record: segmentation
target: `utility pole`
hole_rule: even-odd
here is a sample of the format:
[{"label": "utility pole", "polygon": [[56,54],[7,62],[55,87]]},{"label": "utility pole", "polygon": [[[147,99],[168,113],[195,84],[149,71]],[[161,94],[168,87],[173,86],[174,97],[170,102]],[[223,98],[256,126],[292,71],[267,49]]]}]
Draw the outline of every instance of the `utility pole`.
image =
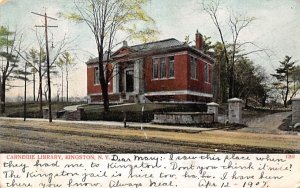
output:
[{"label": "utility pole", "polygon": [[48,19],[56,20],[58,19],[47,16],[46,11],[44,15],[39,13],[31,12],[33,14],[44,17],[45,21],[45,25],[41,26],[37,26],[37,25],[34,27],[44,27],[45,29],[45,36],[46,46],[47,66],[48,90],[48,99],[49,117],[49,122],[52,122],[52,117],[51,100],[51,90],[50,73],[50,60],[49,55],[48,38],[48,27],[59,27],[57,26],[49,26],[47,22],[48,22]]},{"label": "utility pole", "polygon": [[27,62],[25,62],[25,68],[24,75],[25,73],[24,86],[25,86],[24,93],[24,121],[26,121],[27,111]]}]

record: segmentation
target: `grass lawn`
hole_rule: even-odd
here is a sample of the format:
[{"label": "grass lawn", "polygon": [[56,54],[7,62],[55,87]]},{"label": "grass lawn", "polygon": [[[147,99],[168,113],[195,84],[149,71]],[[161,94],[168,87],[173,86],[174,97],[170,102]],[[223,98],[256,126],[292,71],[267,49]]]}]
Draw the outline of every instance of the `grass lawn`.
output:
[{"label": "grass lawn", "polygon": [[[143,107],[144,107],[144,111],[161,111],[159,112],[166,111],[184,111],[193,112],[206,110],[204,106],[205,105],[195,104],[180,104],[164,103],[166,104],[160,103],[148,103],[146,104],[138,104],[118,105],[111,105],[110,107],[110,111],[113,112],[121,112],[125,111],[136,112],[141,112]],[[83,106],[86,112],[103,112],[103,105],[97,104],[89,104],[91,105],[87,105]]]},{"label": "grass lawn", "polygon": [[[15,117],[23,117],[24,111],[24,105],[23,103],[15,102],[13,103],[6,103],[6,110],[5,114],[0,114],[0,116]],[[32,118],[41,118],[42,116],[43,115],[39,113],[39,104],[38,102],[32,103],[34,102],[31,102],[27,103],[27,117]],[[52,111],[55,112],[56,112],[62,109],[66,106],[75,105],[80,103],[75,103],[71,102],[67,103],[68,102],[53,102],[52,105]],[[43,107],[48,107],[48,105],[47,103],[43,103]]]}]

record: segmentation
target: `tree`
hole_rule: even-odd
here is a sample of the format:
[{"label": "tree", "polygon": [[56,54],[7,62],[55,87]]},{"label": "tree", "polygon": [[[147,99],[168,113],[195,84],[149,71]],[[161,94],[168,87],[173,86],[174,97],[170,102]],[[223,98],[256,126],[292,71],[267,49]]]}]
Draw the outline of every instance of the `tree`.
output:
[{"label": "tree", "polygon": [[245,106],[247,107],[248,105],[248,99],[250,98],[255,100],[262,104],[264,107],[268,93],[268,89],[266,84],[268,80],[267,74],[266,73],[264,69],[260,66],[256,66],[252,61],[247,58],[243,58],[236,62],[236,67],[235,74],[236,72],[234,83],[236,88],[235,93],[236,91],[235,96],[237,96],[240,98],[245,100],[246,102]]},{"label": "tree", "polygon": [[73,1],[76,8],[76,12],[63,15],[69,19],[84,22],[92,32],[97,46],[98,60],[99,79],[101,87],[105,113],[109,111],[108,83],[112,76],[109,63],[113,48],[119,43],[116,40],[120,33],[128,32],[132,34],[126,35],[130,38],[137,38],[146,41],[149,37],[144,36],[150,36],[156,33],[154,29],[147,27],[138,31],[138,26],[132,21],[140,21],[146,23],[154,23],[153,19],[148,16],[142,8],[142,6],[149,1],[147,0],[88,0],[84,1]]},{"label": "tree", "polygon": [[31,67],[32,78],[33,84],[33,101],[37,100],[36,99],[35,91],[36,85],[36,74],[38,71],[37,67],[38,67],[39,60],[38,55],[38,51],[36,49],[32,48],[31,48],[29,52],[26,56],[26,58],[32,63],[27,63],[29,67]]},{"label": "tree", "polygon": [[[18,67],[18,63],[19,59],[18,54],[15,53],[20,46],[22,36],[19,39],[16,32],[8,31],[10,30],[6,27],[0,26],[0,56],[2,61],[1,64],[0,71],[1,69],[0,86],[0,109],[1,107],[0,113],[5,113],[5,108],[6,90],[7,82],[12,75],[14,74],[17,67]],[[19,40],[17,40],[18,37]]]},{"label": "tree", "polygon": [[74,67],[76,65],[75,60],[71,55],[69,52],[65,52],[64,55],[63,53],[61,58],[60,56],[57,62],[56,61],[57,66],[61,69],[61,76],[62,96],[62,100],[63,102],[63,97],[64,79],[64,74],[62,73],[66,72],[65,81],[66,79],[66,99],[68,103],[69,101],[69,73]]},{"label": "tree", "polygon": [[[18,54],[22,59],[28,63],[28,66],[32,68],[32,72],[37,72],[38,74],[38,78],[39,82],[38,91],[39,109],[42,115],[43,96],[44,94],[43,89],[43,79],[47,78],[47,68],[48,67],[44,66],[46,61],[46,53],[43,47],[43,41],[41,36],[36,32],[36,35],[39,48],[38,50],[32,48],[28,51],[20,50],[18,50]],[[64,38],[56,43],[55,42],[56,50],[53,49],[54,45],[53,46],[51,55],[52,54],[50,62],[50,73],[58,74],[57,73],[56,69],[55,71],[55,66],[53,66],[57,60],[59,56],[69,50],[69,42],[66,37],[65,35]],[[47,102],[47,100],[49,99],[45,98]]]},{"label": "tree", "polygon": [[300,89],[300,66],[295,66],[293,70],[292,69],[292,73],[291,80],[292,80],[291,91],[290,99],[291,99],[297,94]]},{"label": "tree", "polygon": [[[224,58],[226,64],[225,66],[227,69],[228,74],[227,80],[228,84],[228,97],[230,98],[235,97],[236,89],[234,83],[235,65],[239,58],[246,56],[252,53],[258,53],[256,52],[267,51],[259,47],[253,43],[248,41],[246,42],[239,42],[240,36],[243,30],[249,26],[255,19],[252,17],[248,17],[245,15],[235,13],[231,13],[228,19],[228,29],[230,32],[231,42],[228,43],[225,38],[224,31],[226,27],[221,24],[218,13],[221,5],[221,0],[209,0],[211,1],[202,0],[202,7],[205,12],[209,15],[213,23],[217,29],[220,37],[223,48]],[[243,54],[239,54],[239,57],[237,56],[239,51],[240,53],[246,45],[251,45],[257,48],[256,50],[245,52]]]},{"label": "tree", "polygon": [[293,75],[292,73],[295,69],[294,63],[295,65],[296,61],[291,61],[292,57],[286,55],[283,61],[280,61],[280,65],[279,68],[276,69],[276,74],[271,74],[272,76],[276,78],[278,82],[275,82],[274,85],[275,85],[277,89],[281,91],[282,100],[284,104],[284,107],[287,107],[288,97],[290,94],[291,80],[292,82],[291,76]]}]

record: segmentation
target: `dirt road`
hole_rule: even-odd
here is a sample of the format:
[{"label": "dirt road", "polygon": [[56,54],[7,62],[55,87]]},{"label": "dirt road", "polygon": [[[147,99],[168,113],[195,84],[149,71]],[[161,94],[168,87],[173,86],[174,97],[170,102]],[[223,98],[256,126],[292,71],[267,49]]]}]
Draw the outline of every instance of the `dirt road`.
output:
[{"label": "dirt road", "polygon": [[117,127],[110,127],[98,125],[91,125],[57,122],[51,123],[34,121],[8,120],[0,119],[0,153],[84,153],[215,153],[219,152],[223,153],[227,152],[234,153],[290,153],[300,152],[300,137],[295,135],[283,135],[257,134],[240,132],[218,131],[187,132],[177,131],[142,130],[134,128],[128,129]]}]

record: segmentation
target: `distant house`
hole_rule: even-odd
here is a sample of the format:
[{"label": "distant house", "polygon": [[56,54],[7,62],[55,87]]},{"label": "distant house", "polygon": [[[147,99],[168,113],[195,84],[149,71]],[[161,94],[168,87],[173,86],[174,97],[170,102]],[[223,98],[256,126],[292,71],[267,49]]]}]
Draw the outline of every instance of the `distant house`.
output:
[{"label": "distant house", "polygon": [[[128,47],[127,42],[124,42],[122,47],[112,54],[109,63],[113,64],[115,68],[112,71],[114,76],[109,84],[109,96],[111,101],[118,102],[164,102],[210,102],[213,96],[212,75],[212,68],[214,60],[203,52],[203,37],[197,30],[196,37],[196,46],[190,46],[173,38],[154,42],[141,44]],[[97,58],[87,61],[87,93],[92,103],[98,103],[102,101],[101,87],[99,83],[99,75],[98,71]]]}]

